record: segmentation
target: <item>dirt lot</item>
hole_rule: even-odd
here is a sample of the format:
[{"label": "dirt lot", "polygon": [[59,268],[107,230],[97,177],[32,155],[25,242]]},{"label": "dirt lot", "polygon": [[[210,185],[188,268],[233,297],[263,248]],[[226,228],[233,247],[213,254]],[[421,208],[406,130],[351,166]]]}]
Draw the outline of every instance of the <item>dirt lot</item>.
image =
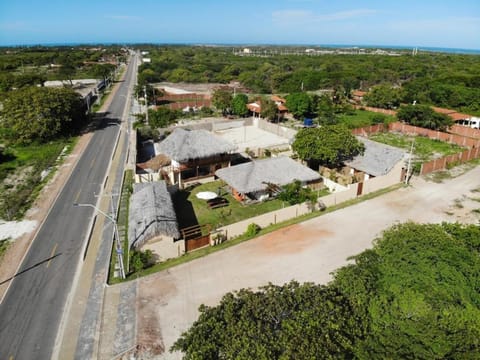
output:
[{"label": "dirt lot", "polygon": [[[415,178],[412,185],[375,199],[292,226],[197,260],[139,280],[138,315],[138,341],[144,349],[155,348],[150,354],[159,353],[161,348],[168,349],[183,331],[187,329],[198,316],[197,308],[200,304],[215,305],[226,292],[244,288],[254,288],[268,283],[281,284],[293,279],[326,284],[331,278],[331,272],[347,263],[347,258],[371,246],[372,240],[392,224],[408,221],[427,222],[457,221],[467,223],[477,223],[480,219],[480,213],[471,210],[480,209],[480,165],[466,174],[439,184]],[[155,356],[150,355],[143,358],[179,359],[181,354],[165,353]]]}]

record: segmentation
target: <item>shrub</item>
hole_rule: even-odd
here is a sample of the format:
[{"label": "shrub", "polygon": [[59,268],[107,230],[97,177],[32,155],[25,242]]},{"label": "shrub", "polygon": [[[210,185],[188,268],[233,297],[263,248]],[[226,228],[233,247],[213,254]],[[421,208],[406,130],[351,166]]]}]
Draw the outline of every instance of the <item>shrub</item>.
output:
[{"label": "shrub", "polygon": [[258,225],[254,223],[250,223],[252,224],[249,224],[246,231],[245,232],[245,236],[249,237],[253,237],[259,233],[261,229],[262,228]]}]

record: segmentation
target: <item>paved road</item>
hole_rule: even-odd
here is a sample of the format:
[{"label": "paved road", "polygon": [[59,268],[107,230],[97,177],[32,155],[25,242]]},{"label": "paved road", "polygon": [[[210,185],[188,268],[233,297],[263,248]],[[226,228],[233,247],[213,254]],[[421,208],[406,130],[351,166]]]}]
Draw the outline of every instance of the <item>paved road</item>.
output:
[{"label": "paved road", "polygon": [[90,143],[80,159],[33,242],[19,270],[19,274],[13,281],[0,307],[0,359],[50,359],[66,300],[71,288],[78,262],[82,259],[88,230],[93,213],[93,208],[83,207],[73,207],[72,203],[83,203],[96,204],[98,199],[94,196],[101,191],[110,162],[120,127],[113,124],[121,121],[131,81],[136,68],[131,60],[126,76],[110,106],[107,114],[95,131]]}]

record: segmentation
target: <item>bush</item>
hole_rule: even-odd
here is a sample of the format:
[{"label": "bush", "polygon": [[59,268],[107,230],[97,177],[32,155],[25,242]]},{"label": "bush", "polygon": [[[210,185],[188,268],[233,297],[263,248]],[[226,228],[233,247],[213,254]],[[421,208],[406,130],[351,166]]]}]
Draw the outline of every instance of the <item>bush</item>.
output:
[{"label": "bush", "polygon": [[245,232],[245,236],[249,237],[253,237],[259,233],[261,229],[262,228],[258,225],[254,223],[250,223],[252,224],[249,224],[246,231]]},{"label": "bush", "polygon": [[133,250],[130,257],[130,267],[133,271],[134,272],[138,272],[151,266],[155,263],[154,255],[152,251],[150,250],[141,251],[139,250]]}]

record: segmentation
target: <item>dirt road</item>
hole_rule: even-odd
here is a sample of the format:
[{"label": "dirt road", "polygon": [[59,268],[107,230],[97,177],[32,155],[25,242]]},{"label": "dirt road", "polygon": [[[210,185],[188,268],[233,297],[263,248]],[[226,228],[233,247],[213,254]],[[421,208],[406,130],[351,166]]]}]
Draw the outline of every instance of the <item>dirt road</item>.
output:
[{"label": "dirt road", "polygon": [[359,204],[280,230],[197,260],[139,280],[139,289],[137,321],[138,331],[137,339],[142,348],[151,349],[158,354],[163,348],[168,351],[153,358],[172,359],[180,358],[180,354],[169,354],[168,349],[183,331],[187,329],[198,316],[197,310],[200,304],[216,305],[224,293],[242,288],[254,288],[269,283],[282,284],[292,279],[326,284],[331,278],[331,272],[347,263],[347,257],[358,253],[371,246],[372,240],[393,224],[410,220],[418,222],[429,222],[456,221],[468,223],[478,223],[480,215],[472,210],[480,208],[480,166],[465,174],[440,184],[415,179],[411,186]]}]

